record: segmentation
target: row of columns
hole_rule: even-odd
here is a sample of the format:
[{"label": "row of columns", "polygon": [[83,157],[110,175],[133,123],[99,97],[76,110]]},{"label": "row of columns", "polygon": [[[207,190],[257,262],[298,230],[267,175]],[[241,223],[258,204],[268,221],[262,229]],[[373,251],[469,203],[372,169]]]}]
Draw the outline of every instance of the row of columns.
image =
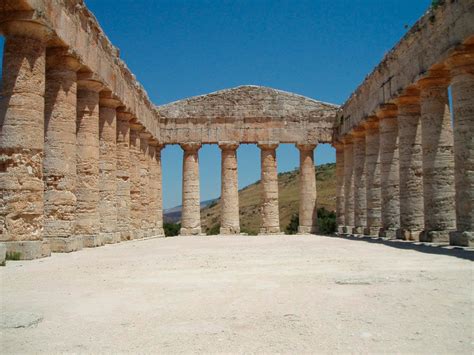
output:
[{"label": "row of columns", "polygon": [[[201,235],[199,173],[199,159],[198,154],[201,144],[197,143],[180,144],[183,150],[182,211],[180,235]],[[240,233],[238,184],[237,159],[237,149],[239,145],[237,142],[220,142],[221,156],[221,217],[220,234],[229,235]],[[278,178],[276,154],[278,143],[274,142],[262,142],[258,144],[261,152],[262,216],[262,225],[260,229],[260,234],[280,234],[278,195]],[[297,144],[300,154],[300,186],[299,233],[316,233],[317,227],[316,183],[314,161],[314,150],[317,144]]]},{"label": "row of columns", "polygon": [[[473,48],[466,48],[466,52],[449,59],[447,69],[434,71],[411,87],[392,103],[382,105],[375,115],[367,118],[364,123],[336,142],[337,208],[337,221],[340,233],[379,235],[383,237],[444,243],[449,242],[454,245],[470,246],[474,245],[474,77]],[[448,90],[451,84],[453,114],[451,119]]]},{"label": "row of columns", "polygon": [[1,151],[0,182],[2,193],[0,213],[0,242],[5,243],[7,251],[23,259],[30,259],[48,255],[52,252],[68,252],[130,239],[163,234],[161,192],[161,145],[148,134],[132,114],[124,111],[123,106],[93,74],[82,70],[81,65],[66,48],[47,47],[49,32],[43,26],[31,22],[11,23],[2,23],[5,38],[0,113],[1,121],[0,144]]}]

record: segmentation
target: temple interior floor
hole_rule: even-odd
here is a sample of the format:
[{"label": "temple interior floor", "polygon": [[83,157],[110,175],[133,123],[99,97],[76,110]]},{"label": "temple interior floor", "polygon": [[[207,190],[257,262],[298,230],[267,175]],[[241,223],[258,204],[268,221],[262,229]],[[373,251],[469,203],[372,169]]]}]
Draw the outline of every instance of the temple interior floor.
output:
[{"label": "temple interior floor", "polygon": [[52,352],[158,352],[167,353],[190,352],[196,353],[219,352],[376,352],[471,353],[473,349],[473,252],[395,243],[382,243],[365,240],[310,236],[179,237],[133,241],[30,261],[10,261],[0,271],[1,318],[0,323],[2,353]]}]

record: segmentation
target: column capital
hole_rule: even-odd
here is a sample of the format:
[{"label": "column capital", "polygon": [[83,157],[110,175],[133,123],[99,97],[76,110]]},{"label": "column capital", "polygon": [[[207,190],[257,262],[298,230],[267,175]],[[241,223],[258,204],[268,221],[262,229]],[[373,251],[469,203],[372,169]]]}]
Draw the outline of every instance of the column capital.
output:
[{"label": "column capital", "polygon": [[43,42],[47,42],[53,35],[53,30],[44,24],[32,20],[33,11],[15,11],[9,18],[0,23],[0,30],[6,37],[11,36],[21,36],[29,38],[36,39]]},{"label": "column capital", "polygon": [[113,92],[106,90],[104,90],[100,92],[99,99],[99,105],[101,106],[110,108],[115,109],[121,105],[121,101],[116,98],[112,93]]},{"label": "column capital", "polygon": [[300,150],[301,151],[312,151],[316,148],[317,144],[318,143],[309,143],[297,142],[299,143],[295,143],[296,148]]},{"label": "column capital", "polygon": [[104,86],[103,84],[99,79],[97,75],[91,72],[78,72],[77,77],[77,81],[78,87],[79,89],[84,88],[98,93],[102,90]]},{"label": "column capital", "polygon": [[345,146],[352,144],[353,144],[353,136],[349,133],[345,135],[340,139],[344,145]]},{"label": "column capital", "polygon": [[337,150],[341,150],[345,147],[344,146],[343,142],[339,139],[332,141],[332,146]]},{"label": "column capital", "polygon": [[360,125],[355,127],[351,130],[351,134],[352,136],[354,141],[359,140],[365,137],[366,132],[365,125]]},{"label": "column capital", "polygon": [[397,105],[389,103],[380,104],[376,111],[376,116],[380,118],[381,119],[389,118],[393,118],[397,117],[398,113],[398,109]]},{"label": "column capital", "polygon": [[151,137],[152,139],[152,134],[145,130],[144,130],[140,132],[140,139],[143,139],[148,141]]},{"label": "column capital", "polygon": [[68,48],[64,47],[53,47],[47,48],[46,55],[46,67],[56,69],[65,69],[75,71],[77,72],[81,67],[81,63],[79,61]]},{"label": "column capital", "polygon": [[130,130],[136,131],[138,133],[145,129],[134,117],[131,122],[130,120]]},{"label": "column capital", "polygon": [[265,150],[274,150],[278,147],[279,143],[280,142],[269,141],[266,141],[262,142],[258,142],[257,145],[260,149]]},{"label": "column capital", "polygon": [[221,150],[236,150],[239,146],[239,142],[231,141],[220,141],[222,142],[218,142],[218,145]]},{"label": "column capital", "polygon": [[437,70],[430,70],[425,74],[421,77],[420,77],[416,83],[417,87],[419,88],[421,92],[426,89],[437,87],[447,88],[450,82],[450,78],[449,71],[445,69],[441,69]]},{"label": "column capital", "polygon": [[134,117],[132,113],[121,110],[117,110],[117,119],[123,121],[131,121],[133,118]]},{"label": "column capital", "polygon": [[202,144],[198,142],[185,142],[187,143],[182,143],[180,144],[181,148],[185,151],[197,151],[201,148]]},{"label": "column capital", "polygon": [[371,130],[378,129],[380,124],[380,119],[378,116],[374,115],[371,115],[366,117],[362,124],[366,130],[367,131]]},{"label": "column capital", "polygon": [[459,46],[455,53],[450,56],[446,61],[446,65],[450,71],[451,76],[455,77],[454,76],[462,74],[470,74],[474,75],[474,44],[469,45],[463,45]]}]

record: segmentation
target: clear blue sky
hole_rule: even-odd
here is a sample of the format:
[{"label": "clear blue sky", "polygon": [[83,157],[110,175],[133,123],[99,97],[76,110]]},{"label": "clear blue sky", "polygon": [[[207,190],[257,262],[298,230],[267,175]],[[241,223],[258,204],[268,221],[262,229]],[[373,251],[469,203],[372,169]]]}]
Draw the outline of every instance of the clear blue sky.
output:
[{"label": "clear blue sky", "polygon": [[[285,1],[271,0],[210,1],[204,0],[86,0],[86,4],[92,11],[114,45],[120,48],[122,57],[145,88],[154,104],[161,104],[187,97],[245,84],[263,85],[296,93],[327,102],[341,104],[406,31],[405,25],[411,26],[428,8],[431,0],[292,0]],[[181,203],[181,148],[171,145],[163,151],[163,182],[164,208],[172,207]],[[218,197],[220,193],[220,155],[217,146],[205,146],[200,150],[201,200]],[[259,149],[252,144],[239,147],[239,184],[242,188],[260,178]],[[279,171],[291,170],[298,166],[299,158],[295,147],[283,144],[277,151]],[[321,145],[316,152],[316,164],[335,161],[335,152],[330,146]]]}]

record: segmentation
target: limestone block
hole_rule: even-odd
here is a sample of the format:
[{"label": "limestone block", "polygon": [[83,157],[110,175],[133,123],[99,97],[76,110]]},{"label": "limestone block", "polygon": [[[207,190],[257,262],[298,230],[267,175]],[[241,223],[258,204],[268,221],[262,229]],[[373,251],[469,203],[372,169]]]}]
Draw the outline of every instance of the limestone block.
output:
[{"label": "limestone block", "polygon": [[354,226],[354,177],[353,164],[354,160],[353,147],[353,141],[351,136],[347,135],[348,136],[343,137],[344,149],[344,188],[345,204],[344,208],[345,210],[344,214],[345,218],[344,229],[344,233],[352,233]]},{"label": "limestone block", "polygon": [[221,217],[220,234],[227,235],[240,234],[239,207],[238,185],[237,154],[238,143],[232,142],[220,142],[219,146],[221,150]]},{"label": "limestone block", "polygon": [[181,146],[183,150],[183,164],[182,205],[182,214],[180,235],[186,236],[191,235],[201,235],[200,203],[199,170],[199,163],[198,152],[201,146],[199,143],[190,143],[186,144],[182,144]]},{"label": "limestone block", "polygon": [[143,126],[132,122],[130,125],[130,186],[131,216],[131,230],[130,235],[131,239],[139,239],[144,237],[141,229],[142,225],[142,213],[141,190],[141,170],[140,159],[141,155],[140,146],[140,133],[143,129]]},{"label": "limestone block", "polygon": [[259,234],[265,235],[272,234],[276,234],[280,233],[278,200],[278,182],[277,171],[276,148],[278,147],[278,143],[274,142],[261,142],[258,145],[261,150],[261,172],[262,194],[262,225]]},{"label": "limestone block", "polygon": [[366,164],[365,160],[366,156],[366,151],[365,130],[362,126],[359,130],[354,130],[353,136],[354,145],[353,143],[354,161],[354,225],[353,234],[363,234],[367,224],[367,209],[366,178]]},{"label": "limestone block", "polygon": [[344,230],[345,217],[344,214],[344,151],[344,146],[342,142],[338,141],[332,143],[336,150],[336,222],[338,230],[338,233],[342,234]]},{"label": "limestone block", "polygon": [[316,148],[316,144],[298,144],[295,146],[299,149],[300,157],[300,167],[299,206],[299,223],[298,230],[299,234],[317,233],[317,198],[316,181],[314,159],[314,149]]}]

